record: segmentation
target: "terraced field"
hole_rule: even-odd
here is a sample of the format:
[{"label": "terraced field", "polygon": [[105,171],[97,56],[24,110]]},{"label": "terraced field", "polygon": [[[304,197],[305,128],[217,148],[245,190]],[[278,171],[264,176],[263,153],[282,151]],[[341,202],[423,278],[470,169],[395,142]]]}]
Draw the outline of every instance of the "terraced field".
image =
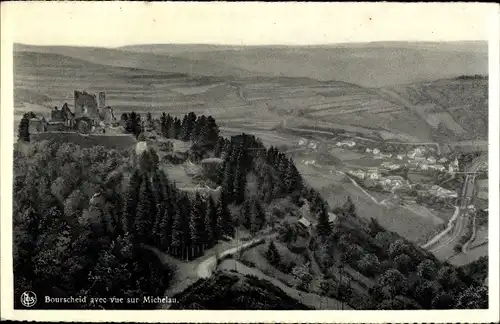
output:
[{"label": "terraced field", "polygon": [[457,135],[461,139],[486,139],[488,132],[488,79],[481,79],[463,80],[451,79],[420,83],[408,85],[394,86],[386,90],[396,93],[401,99],[408,102],[410,107],[418,113],[427,115],[426,120],[431,127],[437,128],[440,123],[453,134]]}]

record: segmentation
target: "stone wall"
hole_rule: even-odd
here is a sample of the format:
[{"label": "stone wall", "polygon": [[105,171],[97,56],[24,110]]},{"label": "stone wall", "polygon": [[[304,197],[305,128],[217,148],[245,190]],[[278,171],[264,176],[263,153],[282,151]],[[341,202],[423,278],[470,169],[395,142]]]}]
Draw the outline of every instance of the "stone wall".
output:
[{"label": "stone wall", "polygon": [[134,136],[126,134],[120,135],[108,135],[104,134],[100,135],[95,134],[87,135],[83,135],[73,132],[45,132],[41,133],[31,134],[30,139],[34,141],[52,140],[63,143],[66,142],[70,142],[78,145],[84,147],[102,146],[108,149],[133,149],[137,142]]}]

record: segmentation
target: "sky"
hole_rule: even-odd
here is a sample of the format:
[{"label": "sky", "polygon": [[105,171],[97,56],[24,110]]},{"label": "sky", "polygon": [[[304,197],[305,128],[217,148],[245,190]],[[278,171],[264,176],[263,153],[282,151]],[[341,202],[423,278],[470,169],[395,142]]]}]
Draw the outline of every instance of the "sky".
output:
[{"label": "sky", "polygon": [[488,16],[495,8],[488,4],[466,3],[398,3],[251,3],[192,3],[172,2],[168,3],[116,2],[2,2],[2,37],[7,37],[14,42],[35,45],[60,45],[116,47],[125,45],[146,44],[179,43],[242,45],[310,45],[355,42],[388,41],[443,41],[488,40]]}]

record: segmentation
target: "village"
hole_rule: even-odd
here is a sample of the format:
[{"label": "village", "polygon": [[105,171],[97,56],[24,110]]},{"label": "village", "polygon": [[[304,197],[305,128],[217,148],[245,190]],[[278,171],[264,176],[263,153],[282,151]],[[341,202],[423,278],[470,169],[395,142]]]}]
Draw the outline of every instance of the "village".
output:
[{"label": "village", "polygon": [[[311,151],[318,151],[326,146],[331,153],[341,157],[348,156],[339,167],[356,184],[374,194],[378,192],[382,194],[389,194],[389,199],[385,199],[384,203],[390,201],[397,204],[404,203],[421,203],[425,201],[439,202],[442,204],[450,206],[455,204],[459,196],[459,187],[454,187],[458,180],[463,168],[456,153],[451,151],[442,152],[434,145],[415,145],[403,143],[389,146],[388,143],[371,141],[356,141],[345,137],[333,141],[333,144],[324,144],[319,141],[303,139],[299,140],[297,145]],[[487,191],[484,190],[488,179],[478,180],[478,198],[487,196]],[[304,165],[315,165],[317,160],[306,160]],[[487,171],[487,165],[477,171]],[[384,150],[388,145],[391,152]],[[480,202],[481,206],[486,204]]]}]

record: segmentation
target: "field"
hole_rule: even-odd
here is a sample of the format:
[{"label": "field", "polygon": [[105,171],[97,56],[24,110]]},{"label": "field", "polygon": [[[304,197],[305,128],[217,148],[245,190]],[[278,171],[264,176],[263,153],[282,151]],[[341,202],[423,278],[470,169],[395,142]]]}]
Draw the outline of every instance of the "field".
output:
[{"label": "field", "polygon": [[455,137],[463,140],[472,139],[486,139],[488,132],[488,79],[458,80],[452,79],[412,84],[396,86],[387,90],[390,93],[396,94],[396,98],[406,103],[407,106],[415,111],[419,114],[427,114],[426,120],[431,127],[437,128],[440,123],[448,133]]},{"label": "field", "polygon": [[[186,52],[178,50],[182,45],[153,46],[154,52],[144,50],[148,45],[118,49],[80,47],[16,45],[14,55],[14,75],[16,122],[23,111],[31,110],[48,113],[49,108],[67,102],[71,109],[73,91],[79,89],[91,92],[106,91],[107,103],[115,109],[117,115],[127,111],[158,114],[164,111],[181,116],[186,110],[214,115],[223,127],[234,128],[274,129],[286,118],[290,118],[290,128],[294,125],[340,129],[383,138],[410,141],[429,140],[435,135],[433,127],[423,121],[433,117],[421,115],[394,97],[404,97],[406,92],[394,88],[396,84],[417,82],[422,80],[441,79],[468,73],[480,74],[486,71],[485,43],[418,44],[389,43],[377,44],[307,47],[303,48],[267,47],[228,48],[215,46],[208,51],[200,51],[203,46],[183,46],[191,49]],[[474,107],[474,119],[484,122],[483,100],[485,89],[484,85],[474,86],[476,81],[460,80],[442,80],[435,84],[445,90],[446,96],[435,95],[431,100],[433,104],[449,107],[444,124],[456,130],[456,140],[463,140],[460,129],[473,119],[464,114],[464,108]],[[428,96],[434,85],[425,86],[415,85],[421,98]],[[439,64],[439,69],[422,68],[428,64]],[[393,96],[377,87],[390,87]],[[398,55],[414,59],[402,63]],[[409,67],[413,72],[409,75],[399,72]],[[368,69],[361,69],[365,65],[370,66],[370,75],[365,74]],[[308,64],[296,64],[306,59]],[[323,69],[326,63],[331,69]]]}]

